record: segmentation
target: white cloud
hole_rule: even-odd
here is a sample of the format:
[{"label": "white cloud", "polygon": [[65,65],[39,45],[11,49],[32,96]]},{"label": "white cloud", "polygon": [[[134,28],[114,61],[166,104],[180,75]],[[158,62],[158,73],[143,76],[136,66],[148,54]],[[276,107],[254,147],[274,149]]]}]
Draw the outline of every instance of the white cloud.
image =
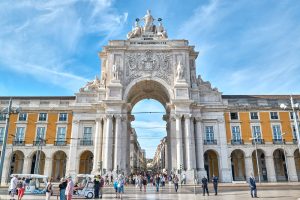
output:
[{"label": "white cloud", "polygon": [[[81,66],[85,64],[76,62],[76,56],[87,50],[81,44],[91,35],[111,35],[118,34],[127,19],[127,13],[119,14],[111,7],[113,2],[109,0],[85,1],[65,1],[49,1],[45,2],[33,1],[26,1],[16,2],[13,7],[9,2],[1,1],[0,6],[0,24],[1,28],[0,37],[0,48],[5,50],[0,55],[0,67],[21,74],[26,74],[41,82],[49,84],[49,83],[66,88],[72,91],[77,90],[86,80],[85,75],[77,70],[81,68],[85,69],[91,67],[95,68],[98,66]],[[96,51],[100,48],[96,43],[88,49],[94,49],[96,58]],[[106,39],[99,36],[99,41]],[[60,84],[63,82],[67,84]]]}]

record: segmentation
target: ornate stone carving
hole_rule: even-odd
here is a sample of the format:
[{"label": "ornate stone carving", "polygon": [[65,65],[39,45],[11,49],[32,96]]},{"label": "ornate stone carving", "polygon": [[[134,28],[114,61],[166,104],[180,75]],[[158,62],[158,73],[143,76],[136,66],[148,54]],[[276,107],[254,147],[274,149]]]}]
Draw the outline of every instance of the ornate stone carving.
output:
[{"label": "ornate stone carving", "polygon": [[152,51],[148,50],[149,51],[141,52],[142,53],[135,52],[129,53],[125,55],[126,75],[127,84],[131,82],[133,80],[140,77],[155,77],[160,78],[164,80],[169,84],[171,84],[172,77],[171,60],[171,55],[165,52],[161,52],[153,53]]},{"label": "ornate stone carving", "polygon": [[179,61],[177,65],[177,76],[176,74],[177,80],[183,80],[184,78],[184,68],[180,60]]}]

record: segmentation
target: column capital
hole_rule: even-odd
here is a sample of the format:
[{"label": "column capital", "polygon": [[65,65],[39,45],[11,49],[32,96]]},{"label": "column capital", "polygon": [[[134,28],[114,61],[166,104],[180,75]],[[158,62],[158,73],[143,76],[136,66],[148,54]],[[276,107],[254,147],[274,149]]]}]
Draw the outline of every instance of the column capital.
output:
[{"label": "column capital", "polygon": [[76,119],[74,119],[73,118],[72,123],[77,124],[79,124],[80,120]]},{"label": "column capital", "polygon": [[112,119],[113,117],[113,115],[111,114],[106,114],[104,118],[107,119]]},{"label": "column capital", "polygon": [[202,117],[195,117],[196,122],[201,122],[202,121]]},{"label": "column capital", "polygon": [[192,116],[192,114],[184,114],[183,117],[184,115],[184,119],[190,119]]},{"label": "column capital", "polygon": [[182,118],[182,114],[175,114],[175,116],[173,116],[177,119],[181,119]]},{"label": "column capital", "polygon": [[122,117],[122,115],[118,114],[113,116],[117,119],[121,119]]},{"label": "column capital", "polygon": [[219,118],[217,119],[218,123],[222,123],[225,122],[224,118]]}]

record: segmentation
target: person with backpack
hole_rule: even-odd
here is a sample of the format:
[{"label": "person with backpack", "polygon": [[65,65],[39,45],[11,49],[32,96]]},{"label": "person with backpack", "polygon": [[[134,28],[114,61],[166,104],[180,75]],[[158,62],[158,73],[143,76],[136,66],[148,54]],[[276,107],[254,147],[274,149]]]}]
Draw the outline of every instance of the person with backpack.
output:
[{"label": "person with backpack", "polygon": [[161,179],[159,174],[157,174],[155,178],[156,192],[159,192],[160,181]]},{"label": "person with backpack", "polygon": [[46,188],[46,200],[50,200],[50,198],[53,192],[52,187],[52,178],[49,178],[48,181]]},{"label": "person with backpack", "polygon": [[249,182],[251,197],[253,198],[257,198],[257,193],[256,182],[254,177],[252,173],[251,174],[249,178]]},{"label": "person with backpack", "polygon": [[94,176],[94,198],[99,198],[100,185],[100,181],[98,177],[99,176]]},{"label": "person with backpack", "polygon": [[17,190],[18,176],[16,175],[14,175],[10,182],[9,193],[12,199],[13,198],[14,200],[14,195],[17,194]]},{"label": "person with backpack", "polygon": [[174,186],[175,188],[175,192],[179,191],[178,190],[178,187],[179,179],[177,175],[175,175],[175,177],[173,179]]},{"label": "person with backpack", "polygon": [[59,186],[60,196],[60,200],[66,200],[65,191],[65,190],[67,186],[67,181],[63,178],[62,178],[60,183]]},{"label": "person with backpack", "polygon": [[103,193],[104,181],[103,176],[102,178],[99,174],[100,185],[99,194],[99,198],[101,198],[102,200]]},{"label": "person with backpack", "polygon": [[202,182],[203,196],[205,196],[205,191],[209,197],[208,184],[208,180],[205,176],[203,177],[201,182]]}]

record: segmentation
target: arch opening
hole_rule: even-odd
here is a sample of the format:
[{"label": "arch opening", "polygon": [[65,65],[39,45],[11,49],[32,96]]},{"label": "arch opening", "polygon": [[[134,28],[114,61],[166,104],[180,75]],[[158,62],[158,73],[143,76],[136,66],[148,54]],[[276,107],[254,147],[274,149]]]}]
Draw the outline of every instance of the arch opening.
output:
[{"label": "arch opening", "polygon": [[298,179],[299,182],[300,180],[300,156],[299,149],[296,149],[294,152],[294,156],[296,171]]},{"label": "arch opening", "polygon": [[93,166],[93,154],[92,152],[87,150],[88,151],[85,151],[81,154],[79,164],[79,173],[82,174],[91,174]]},{"label": "arch opening", "polygon": [[[254,177],[258,180],[258,173],[260,176],[260,180],[266,182],[268,180],[267,177],[267,171],[265,158],[265,154],[263,150],[259,149],[258,148],[257,153],[258,161],[256,157],[256,153],[255,149],[252,153],[252,160],[254,173]],[[259,170],[259,174],[258,172]]]},{"label": "arch opening", "polygon": [[65,152],[61,151],[57,151],[53,154],[52,175],[53,179],[58,181],[61,179],[59,178],[65,177],[66,173],[66,168],[67,156]]},{"label": "arch opening", "polygon": [[44,174],[45,160],[45,153],[42,151],[38,151],[34,152],[34,153],[31,158],[32,158],[30,172],[32,174]]},{"label": "arch opening", "polygon": [[204,154],[204,166],[207,173],[207,177],[209,181],[212,180],[213,175],[218,176],[219,176],[219,157],[217,153],[213,150],[207,150]]},{"label": "arch opening", "polygon": [[288,175],[286,161],[285,154],[283,150],[281,149],[277,149],[273,152],[273,156],[275,168],[275,172],[277,181],[288,181]]},{"label": "arch opening", "polygon": [[234,181],[244,181],[246,180],[245,165],[245,161],[244,152],[242,150],[238,149],[237,149],[233,151],[232,150],[231,157],[232,175]]}]

